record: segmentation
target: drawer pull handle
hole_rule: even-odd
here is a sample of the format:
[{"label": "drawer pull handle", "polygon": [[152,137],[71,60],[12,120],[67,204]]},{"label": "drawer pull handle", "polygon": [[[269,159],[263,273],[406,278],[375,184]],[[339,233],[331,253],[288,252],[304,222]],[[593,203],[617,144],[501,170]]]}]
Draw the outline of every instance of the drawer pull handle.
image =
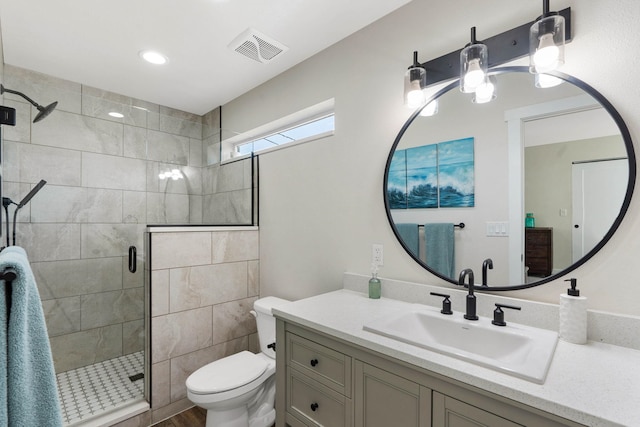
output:
[{"label": "drawer pull handle", "polygon": [[318,408],[320,406],[316,403],[312,403],[310,406],[311,410],[315,412]]},{"label": "drawer pull handle", "polygon": [[312,367],[314,367],[319,363],[318,360],[314,358],[314,359],[311,360],[310,363]]}]

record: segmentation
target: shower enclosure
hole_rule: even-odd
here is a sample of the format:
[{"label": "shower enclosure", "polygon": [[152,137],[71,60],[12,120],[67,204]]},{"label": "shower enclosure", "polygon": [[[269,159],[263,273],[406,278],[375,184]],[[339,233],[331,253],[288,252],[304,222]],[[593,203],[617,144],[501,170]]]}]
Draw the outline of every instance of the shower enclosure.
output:
[{"label": "shower enclosure", "polygon": [[[143,237],[148,224],[192,225],[199,224],[251,224],[255,213],[252,159],[221,166],[219,162],[220,130],[218,108],[202,117],[17,68],[5,64],[2,77],[3,85],[31,94],[38,99],[59,101],[56,110],[44,120],[32,124],[35,111],[25,99],[5,91],[2,104],[17,109],[16,127],[2,127],[2,195],[18,201],[43,179],[47,183],[30,202],[17,213],[16,234],[18,244],[26,249],[39,287],[51,343],[65,421],[69,425],[79,424],[124,405],[147,400],[149,390],[145,389],[145,320],[145,259]],[[130,269],[130,246],[137,248],[137,269]]]}]

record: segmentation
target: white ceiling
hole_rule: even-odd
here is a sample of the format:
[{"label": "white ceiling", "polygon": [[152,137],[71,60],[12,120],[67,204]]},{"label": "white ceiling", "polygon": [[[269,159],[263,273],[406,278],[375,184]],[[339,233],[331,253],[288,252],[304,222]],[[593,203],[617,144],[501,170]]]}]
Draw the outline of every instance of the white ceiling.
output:
[{"label": "white ceiling", "polygon": [[[117,93],[201,115],[235,98],[405,4],[411,0],[78,0],[0,0],[0,22],[5,63]],[[247,28],[252,28],[290,48],[268,63],[258,63],[229,49],[228,44]],[[144,49],[158,49],[170,59],[168,64],[159,66],[146,63],[137,55]]]},{"label": "white ceiling", "polygon": [[596,108],[594,109],[574,112],[567,114],[563,114],[525,122],[525,146],[529,147],[573,141],[587,140],[595,138],[614,136],[620,136],[620,130],[610,114],[603,108]]}]

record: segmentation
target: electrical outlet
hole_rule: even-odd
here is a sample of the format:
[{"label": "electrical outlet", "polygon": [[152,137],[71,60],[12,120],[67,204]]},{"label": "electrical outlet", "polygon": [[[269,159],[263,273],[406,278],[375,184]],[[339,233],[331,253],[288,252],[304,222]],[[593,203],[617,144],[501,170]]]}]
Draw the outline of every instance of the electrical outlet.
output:
[{"label": "electrical outlet", "polygon": [[381,244],[373,244],[372,247],[372,263],[377,265],[378,266],[382,266],[383,264],[383,245]]}]

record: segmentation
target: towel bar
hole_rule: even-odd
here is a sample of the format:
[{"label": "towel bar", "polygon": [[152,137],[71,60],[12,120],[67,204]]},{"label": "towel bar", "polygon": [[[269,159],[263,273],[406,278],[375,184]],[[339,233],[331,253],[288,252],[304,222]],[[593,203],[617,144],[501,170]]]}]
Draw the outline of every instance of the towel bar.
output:
[{"label": "towel bar", "polygon": [[[461,222],[458,224],[454,224],[454,228],[458,228],[463,229],[466,227],[465,223]],[[423,228],[424,226],[425,225],[421,224],[417,226],[420,228]]]},{"label": "towel bar", "polygon": [[1,273],[0,274],[0,280],[4,280],[9,284],[14,280],[17,278],[17,274],[15,270],[12,268],[7,268],[6,270]]},{"label": "towel bar", "polygon": [[[7,317],[11,311],[12,291],[11,282],[17,278],[17,272],[12,268],[7,268],[2,272],[0,274],[0,280],[4,280],[7,287],[5,291],[5,304]],[[8,322],[6,326],[8,329]]]}]

